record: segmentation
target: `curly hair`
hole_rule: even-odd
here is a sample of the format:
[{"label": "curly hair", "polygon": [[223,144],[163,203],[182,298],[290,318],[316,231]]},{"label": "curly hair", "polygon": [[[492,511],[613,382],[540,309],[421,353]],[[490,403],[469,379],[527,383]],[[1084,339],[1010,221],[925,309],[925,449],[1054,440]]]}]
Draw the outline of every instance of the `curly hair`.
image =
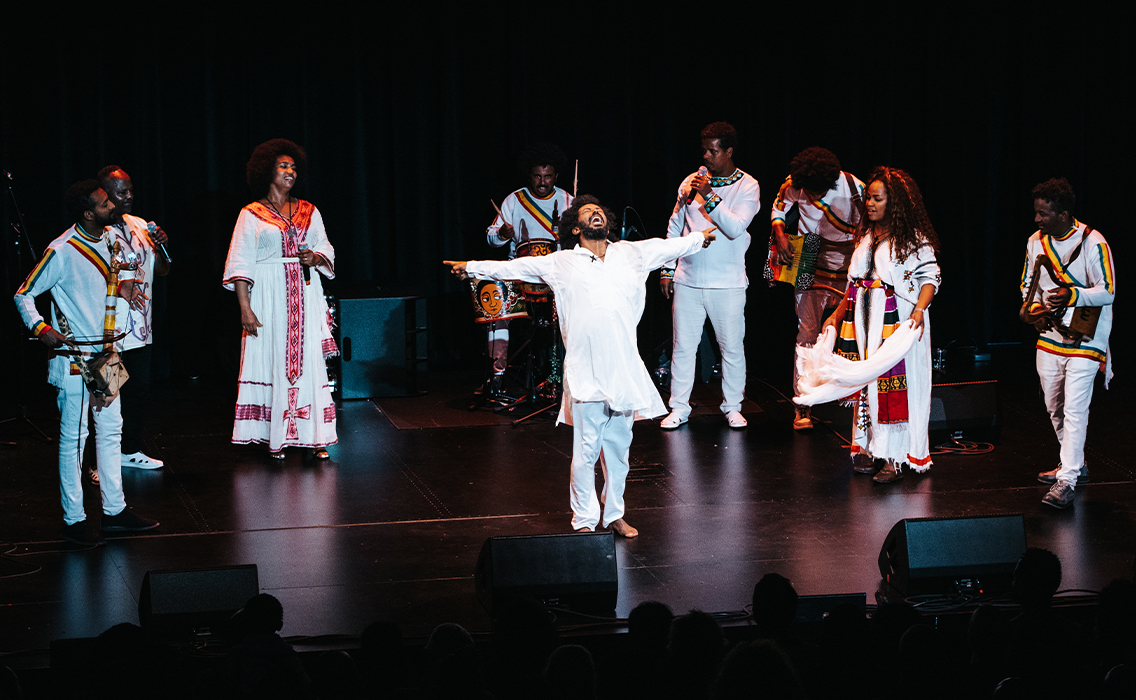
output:
[{"label": "curly hair", "polygon": [[[937,253],[940,249],[939,240],[927,214],[919,188],[911,176],[903,170],[879,166],[873,170],[867,181],[869,186],[877,180],[882,183],[887,193],[887,207],[885,215],[889,222],[894,255],[899,262],[905,260],[924,245],[929,245]],[[860,222],[855,235],[855,241],[859,242],[872,226],[870,220],[865,216]]]},{"label": "curly hair", "polygon": [[703,128],[701,132],[701,139],[719,139],[719,145],[724,150],[737,147],[738,138],[735,128],[727,122],[721,121],[712,123]]},{"label": "curly hair", "polygon": [[1054,208],[1056,213],[1068,212],[1072,217],[1076,199],[1073,189],[1068,181],[1063,177],[1048,180],[1035,186],[1031,192],[1033,199],[1040,199],[1050,203]]},{"label": "curly hair", "polygon": [[818,194],[824,194],[836,185],[841,172],[841,165],[836,156],[830,150],[820,147],[811,147],[802,151],[793,158],[790,164],[791,181],[794,187]]},{"label": "curly hair", "polygon": [[101,188],[100,183],[92,178],[74,183],[68,189],[66,197],[66,204],[68,215],[73,221],[81,222],[83,213],[96,208],[95,192]]},{"label": "curly hair", "polygon": [[268,193],[269,187],[275,175],[277,160],[280,156],[286,155],[292,157],[296,167],[296,183],[299,183],[307,168],[307,158],[304,149],[290,140],[279,138],[264,142],[255,148],[246,166],[246,179],[250,193],[254,200],[262,198]]},{"label": "curly hair", "polygon": [[585,204],[593,204],[602,207],[607,221],[607,239],[613,242],[619,240],[619,234],[615,227],[616,223],[614,212],[610,209],[602,205],[596,197],[591,195],[581,195],[575,199],[573,203],[561,216],[558,232],[559,241],[562,249],[569,249],[574,247],[579,243],[580,235],[573,233],[573,229],[581,225],[579,221],[579,211]]},{"label": "curly hair", "polygon": [[531,145],[520,153],[517,160],[517,167],[526,179],[534,167],[551,166],[558,173],[562,172],[568,159],[560,148],[550,143],[544,142],[539,142]]}]

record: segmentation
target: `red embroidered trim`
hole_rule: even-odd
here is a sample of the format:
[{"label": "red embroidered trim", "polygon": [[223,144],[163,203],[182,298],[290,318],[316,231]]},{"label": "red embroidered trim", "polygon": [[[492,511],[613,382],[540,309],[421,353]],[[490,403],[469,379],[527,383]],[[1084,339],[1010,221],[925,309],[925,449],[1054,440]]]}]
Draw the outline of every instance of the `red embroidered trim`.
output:
[{"label": "red embroidered trim", "polygon": [[913,457],[912,455],[908,454],[907,459],[910,464],[921,466],[931,463],[931,457],[929,456],[923,459],[918,459]]},{"label": "red embroidered trim", "polygon": [[333,338],[327,338],[322,341],[322,351],[325,359],[339,354],[338,348]]},{"label": "red embroidered trim", "polygon": [[323,422],[326,424],[329,423],[334,423],[336,418],[336,407],[332,404],[324,408]]},{"label": "red embroidered trim", "polygon": [[262,421],[267,422],[271,420],[271,406],[261,405],[237,404],[235,414],[237,420]]}]

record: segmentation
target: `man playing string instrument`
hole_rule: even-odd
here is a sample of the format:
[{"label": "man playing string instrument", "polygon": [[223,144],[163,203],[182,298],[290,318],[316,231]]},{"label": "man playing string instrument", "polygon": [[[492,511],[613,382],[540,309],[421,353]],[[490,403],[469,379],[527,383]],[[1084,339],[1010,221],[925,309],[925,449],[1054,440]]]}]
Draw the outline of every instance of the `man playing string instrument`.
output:
[{"label": "man playing string instrument", "polygon": [[[103,338],[107,312],[105,303],[112,260],[108,242],[114,239],[103,230],[112,220],[114,205],[94,179],[74,184],[67,193],[68,208],[76,223],[48,246],[47,251],[15,295],[15,302],[27,327],[54,352],[49,363],[48,381],[57,389],[57,404],[60,411],[59,468],[61,497],[64,514],[63,539],[84,545],[96,545],[101,542],[100,527],[104,531],[138,531],[156,528],[159,522],[136,514],[125,503],[121,475],[121,401],[96,401],[97,396],[89,393],[74,361],[62,348],[65,344],[89,357],[101,349],[103,343],[79,345],[74,342]],[[92,415],[96,425],[95,443],[103,514],[100,523],[89,523],[83,507],[82,472],[82,449],[88,433],[88,415]],[[54,309],[65,318],[74,336],[68,338],[50,325],[36,309],[34,298],[50,290]],[[121,269],[119,294],[131,301],[137,295],[131,270]]]},{"label": "man playing string instrument", "polygon": [[[1035,220],[1039,230],[1029,238],[1021,285],[1024,297],[1034,281],[1033,274],[1041,275],[1037,285],[1045,292],[1040,302],[1050,314],[1038,317],[1035,325],[1041,333],[1037,342],[1036,364],[1047,408],[1060,445],[1060,460],[1056,469],[1039,473],[1038,481],[1053,485],[1043,499],[1043,504],[1062,509],[1072,504],[1076,485],[1090,480],[1084,454],[1089,408],[1097,372],[1104,370],[1106,389],[1112,374],[1109,347],[1115,291],[1113,261],[1110,248],[1102,235],[1072,216],[1076,196],[1066,178],[1054,178],[1038,185],[1033,189]],[[1101,307],[1093,334],[1072,333],[1058,327],[1069,320],[1070,310],[1082,307]],[[1048,266],[1034,264],[1040,255],[1048,259]]]}]

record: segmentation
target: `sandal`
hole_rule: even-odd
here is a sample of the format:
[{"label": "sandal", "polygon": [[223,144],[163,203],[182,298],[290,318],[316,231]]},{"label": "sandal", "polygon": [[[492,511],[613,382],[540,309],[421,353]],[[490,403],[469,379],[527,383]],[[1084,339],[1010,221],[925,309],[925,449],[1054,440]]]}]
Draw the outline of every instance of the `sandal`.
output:
[{"label": "sandal", "polygon": [[330,458],[330,456],[327,450],[323,448],[319,448],[314,451],[312,455],[314,459],[322,460],[326,460]]},{"label": "sandal", "polygon": [[285,460],[285,451],[282,449],[278,451],[271,451],[270,449],[269,456],[270,458],[276,460]]}]

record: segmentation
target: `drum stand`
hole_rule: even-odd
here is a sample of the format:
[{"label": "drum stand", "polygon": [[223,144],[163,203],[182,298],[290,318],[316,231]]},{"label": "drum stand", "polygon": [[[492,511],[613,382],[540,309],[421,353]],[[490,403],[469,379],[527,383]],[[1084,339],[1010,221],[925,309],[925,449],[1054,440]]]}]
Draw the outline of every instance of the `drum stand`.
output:
[{"label": "drum stand", "polygon": [[[490,344],[490,335],[495,329],[495,323],[485,324],[486,330],[487,367],[486,378],[482,384],[474,392],[473,401],[468,410],[476,410],[488,404],[496,404],[494,411],[510,407],[520,400],[503,392],[505,374],[497,375],[494,366],[494,359]],[[501,379],[500,386],[495,386],[498,375]]]},{"label": "drum stand", "polygon": [[543,397],[538,393],[539,386],[536,380],[536,369],[534,359],[535,352],[539,351],[536,345],[536,335],[544,328],[549,328],[552,339],[549,349],[550,355],[550,365],[556,367],[556,362],[550,354],[558,352],[558,327],[555,321],[530,314],[531,324],[529,336],[522,348],[518,350],[518,354],[523,350],[527,350],[525,362],[525,385],[526,393],[511,405],[498,410],[512,410],[527,404],[535,409],[531,412],[513,421],[513,426],[522,423],[555,407],[559,404],[558,397],[554,397],[550,400]]}]

